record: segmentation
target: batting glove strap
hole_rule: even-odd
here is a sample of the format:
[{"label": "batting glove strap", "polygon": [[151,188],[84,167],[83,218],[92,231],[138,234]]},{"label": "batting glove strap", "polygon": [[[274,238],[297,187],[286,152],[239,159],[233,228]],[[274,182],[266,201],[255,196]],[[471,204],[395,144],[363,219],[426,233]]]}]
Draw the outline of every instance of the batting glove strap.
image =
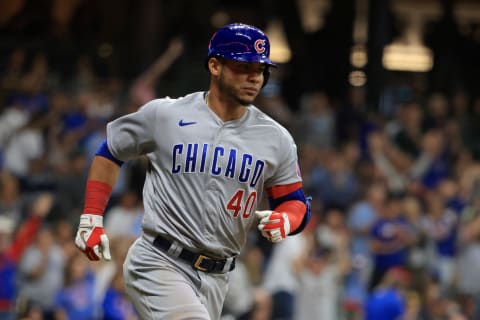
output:
[{"label": "batting glove strap", "polygon": [[82,228],[100,227],[103,228],[103,216],[94,214],[82,214],[80,217],[80,222],[79,227]]},{"label": "batting glove strap", "polygon": [[279,212],[268,210],[261,211],[257,211],[256,214],[260,221],[258,227],[264,237],[270,241],[275,243],[281,241],[287,237],[290,232],[290,224],[288,216],[286,213]]},{"label": "batting glove strap", "polygon": [[90,260],[98,260],[102,259],[109,260],[111,259],[109,245],[109,241],[103,227],[103,216],[92,214],[83,214],[80,218],[80,222],[75,241],[76,246],[85,253]]}]

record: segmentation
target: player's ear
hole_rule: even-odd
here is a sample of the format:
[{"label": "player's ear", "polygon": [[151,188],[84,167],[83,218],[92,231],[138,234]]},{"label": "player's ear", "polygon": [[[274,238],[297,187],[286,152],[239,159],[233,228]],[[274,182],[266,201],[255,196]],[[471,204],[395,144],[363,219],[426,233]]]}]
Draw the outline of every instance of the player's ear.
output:
[{"label": "player's ear", "polygon": [[222,63],[222,62],[219,58],[215,57],[212,57],[208,60],[207,65],[207,66],[211,74],[216,76],[220,74],[220,70]]}]

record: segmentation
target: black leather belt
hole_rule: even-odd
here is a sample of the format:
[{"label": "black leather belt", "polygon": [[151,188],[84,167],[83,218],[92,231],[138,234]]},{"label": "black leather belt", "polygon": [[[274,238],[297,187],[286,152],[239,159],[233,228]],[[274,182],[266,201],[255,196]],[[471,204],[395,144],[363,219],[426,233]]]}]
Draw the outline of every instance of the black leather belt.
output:
[{"label": "black leather belt", "polygon": [[[220,260],[211,258],[205,255],[188,250],[189,249],[182,248],[178,256],[180,258],[187,262],[194,268],[198,270],[203,272],[214,273],[220,273],[228,271],[232,271],[235,267],[235,259],[231,260],[230,266],[228,270],[224,270],[225,267],[229,260],[225,259]],[[173,243],[169,240],[161,236],[156,236],[153,242],[154,246],[166,252],[168,252],[171,247]]]}]

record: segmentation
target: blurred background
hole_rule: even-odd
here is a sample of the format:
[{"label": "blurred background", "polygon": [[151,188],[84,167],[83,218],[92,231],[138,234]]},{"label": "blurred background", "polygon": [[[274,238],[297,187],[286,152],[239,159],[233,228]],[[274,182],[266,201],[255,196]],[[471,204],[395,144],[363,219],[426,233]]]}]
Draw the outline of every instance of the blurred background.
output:
[{"label": "blurred background", "polygon": [[232,276],[232,286],[225,302],[224,319],[323,319],[327,320],[450,319],[480,319],[480,176],[480,97],[478,93],[480,69],[480,0],[246,0],[242,1],[144,0],[0,0],[0,319],[136,319],[136,315],[123,290],[121,267],[127,248],[140,233],[142,213],[141,193],[146,165],[144,158],[123,165],[121,176],[105,214],[105,224],[112,243],[114,262],[91,263],[74,249],[73,240],[83,205],[83,196],[88,166],[105,135],[105,123],[123,114],[133,112],[150,99],[167,96],[176,97],[208,88],[209,77],[204,65],[208,42],[215,29],[233,21],[252,24],[266,31],[271,41],[271,59],[279,64],[255,104],[287,128],[297,142],[306,195],[312,195],[313,219],[305,232],[273,246],[253,232]]}]

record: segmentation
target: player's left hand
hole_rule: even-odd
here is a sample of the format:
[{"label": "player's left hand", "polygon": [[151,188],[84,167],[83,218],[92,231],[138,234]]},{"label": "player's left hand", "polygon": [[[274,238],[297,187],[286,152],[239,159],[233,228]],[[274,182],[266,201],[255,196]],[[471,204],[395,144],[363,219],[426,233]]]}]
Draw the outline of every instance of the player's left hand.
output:
[{"label": "player's left hand", "polygon": [[103,216],[92,214],[82,214],[80,218],[80,222],[75,241],[76,246],[91,260],[96,261],[102,258],[106,260],[111,260],[109,244],[109,240],[103,228]]},{"label": "player's left hand", "polygon": [[275,243],[283,240],[290,232],[290,223],[287,214],[270,210],[264,210],[262,211],[256,211],[255,214],[260,220],[258,227],[264,237],[270,241]]}]

